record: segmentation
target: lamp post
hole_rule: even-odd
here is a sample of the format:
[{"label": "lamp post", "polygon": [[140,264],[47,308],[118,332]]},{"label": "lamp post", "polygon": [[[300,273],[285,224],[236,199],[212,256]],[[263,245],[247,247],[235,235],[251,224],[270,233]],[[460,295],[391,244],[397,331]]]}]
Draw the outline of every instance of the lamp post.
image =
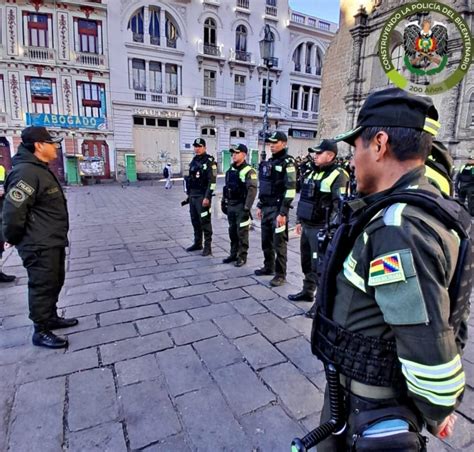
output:
[{"label": "lamp post", "polygon": [[262,59],[267,69],[267,74],[265,90],[265,104],[263,120],[263,145],[261,155],[261,161],[266,161],[266,152],[265,150],[267,134],[269,126],[268,121],[269,95],[270,69],[274,64],[273,52],[274,48],[274,36],[268,24],[264,28],[264,38],[259,42],[260,46],[260,51]]}]

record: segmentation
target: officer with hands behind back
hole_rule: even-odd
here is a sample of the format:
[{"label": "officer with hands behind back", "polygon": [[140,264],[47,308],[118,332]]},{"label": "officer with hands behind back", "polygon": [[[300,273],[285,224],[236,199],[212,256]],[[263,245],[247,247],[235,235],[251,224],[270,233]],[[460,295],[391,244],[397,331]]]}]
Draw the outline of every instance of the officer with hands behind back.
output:
[{"label": "officer with hands behind back", "polygon": [[257,175],[254,169],[246,161],[248,150],[244,144],[239,144],[238,146],[230,150],[232,157],[232,164],[225,176],[225,186],[223,191],[222,208],[223,212],[227,215],[229,224],[229,236],[231,243],[229,256],[223,259],[223,263],[229,263],[234,262],[235,267],[240,267],[246,264],[249,245],[249,230],[251,222],[251,211],[257,192]]},{"label": "officer with hands behind back", "polygon": [[[211,206],[211,199],[216,188],[217,166],[215,159],[206,152],[206,144],[205,140],[201,138],[196,138],[193,143],[195,155],[190,164],[189,169],[189,176],[185,177],[187,194],[190,207],[190,214],[194,232],[194,243],[185,251],[194,251],[203,249],[202,256],[208,256],[212,255],[211,243],[212,239]],[[203,247],[203,233],[204,235],[204,250]]]}]

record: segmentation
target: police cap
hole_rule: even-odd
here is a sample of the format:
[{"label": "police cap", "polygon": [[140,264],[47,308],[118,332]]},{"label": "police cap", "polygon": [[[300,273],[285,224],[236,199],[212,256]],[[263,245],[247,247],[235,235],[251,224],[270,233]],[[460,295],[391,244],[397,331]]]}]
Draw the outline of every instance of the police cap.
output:
[{"label": "police cap", "polygon": [[52,136],[45,127],[37,126],[29,126],[22,131],[21,138],[23,143],[27,145],[33,144],[37,142],[40,143],[60,143],[63,139],[62,137]]},{"label": "police cap", "polygon": [[279,142],[277,141],[287,142],[288,140],[287,135],[283,132],[279,131],[275,131],[271,136],[267,138],[267,142],[274,143]]},{"label": "police cap", "polygon": [[335,140],[329,139],[323,139],[318,146],[315,146],[308,148],[308,152],[313,153],[321,153],[325,151],[330,151],[337,155],[338,151],[337,143]]},{"label": "police cap", "polygon": [[390,127],[411,128],[427,132],[436,136],[441,126],[437,120],[439,116],[431,98],[427,97],[416,96],[404,90],[397,88],[388,88],[374,93],[369,96],[364,103],[359,113],[356,126],[355,128],[339,135],[335,137],[335,141],[343,141],[353,146],[355,141],[365,127]]},{"label": "police cap", "polygon": [[234,148],[231,148],[230,151],[232,153],[238,153],[243,152],[247,154],[248,153],[248,149],[247,146],[241,143]]},{"label": "police cap", "polygon": [[196,138],[193,143],[193,147],[205,147],[206,145],[206,141],[202,138]]}]

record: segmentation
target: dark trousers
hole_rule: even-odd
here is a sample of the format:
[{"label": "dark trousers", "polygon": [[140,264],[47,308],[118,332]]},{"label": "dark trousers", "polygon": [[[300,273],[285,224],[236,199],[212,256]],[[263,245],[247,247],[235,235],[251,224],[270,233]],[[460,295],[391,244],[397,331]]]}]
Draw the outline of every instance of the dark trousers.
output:
[{"label": "dark trousers", "polygon": [[277,228],[276,223],[276,218],[279,214],[280,209],[276,206],[263,206],[262,209],[261,234],[262,248],[264,256],[264,267],[275,272],[276,275],[285,277],[287,270],[287,253],[288,231],[288,222],[281,228]]},{"label": "dark trousers", "polygon": [[[4,242],[2,241],[0,241],[0,260],[1,260],[3,255],[4,249]],[[0,213],[1,215],[1,211]]]},{"label": "dark trousers", "polygon": [[57,316],[56,306],[60,292],[64,283],[65,275],[65,247],[51,248],[38,251],[29,251],[17,249],[19,254],[27,271],[28,277],[28,286],[29,318],[37,325],[45,324],[48,320]]},{"label": "dark trousers", "polygon": [[228,231],[231,244],[230,255],[245,260],[247,259],[249,244],[249,230],[251,221],[250,219],[249,212],[244,211],[244,203],[233,205],[229,204],[227,216],[229,225]]},{"label": "dark trousers", "polygon": [[318,275],[316,265],[316,261],[318,249],[318,233],[323,226],[313,226],[303,223],[302,224],[302,230],[300,242],[300,251],[301,265],[304,276],[303,285],[303,291],[314,294],[315,291],[318,284]]},{"label": "dark trousers", "polygon": [[204,235],[204,246],[211,247],[212,235],[211,210],[211,205],[206,208],[202,207],[203,195],[199,196],[190,196],[190,214],[194,232],[194,243],[200,245],[203,243],[203,233]]},{"label": "dark trousers", "polygon": [[465,186],[460,188],[458,194],[459,200],[464,206],[466,203],[466,199],[467,201],[467,206],[468,210],[471,215],[474,215],[474,186]]}]

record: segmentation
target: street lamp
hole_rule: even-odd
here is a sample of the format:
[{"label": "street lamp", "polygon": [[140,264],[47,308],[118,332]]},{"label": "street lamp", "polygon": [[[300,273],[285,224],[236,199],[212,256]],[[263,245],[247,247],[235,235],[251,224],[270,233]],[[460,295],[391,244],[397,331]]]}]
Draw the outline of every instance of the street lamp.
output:
[{"label": "street lamp", "polygon": [[267,76],[265,90],[265,106],[263,120],[263,145],[261,155],[261,161],[266,161],[266,152],[265,150],[267,134],[269,126],[268,121],[269,95],[270,69],[274,64],[273,51],[274,53],[274,36],[271,30],[269,25],[267,23],[264,30],[264,38],[259,42],[260,46],[260,51],[262,59],[267,69]]}]

